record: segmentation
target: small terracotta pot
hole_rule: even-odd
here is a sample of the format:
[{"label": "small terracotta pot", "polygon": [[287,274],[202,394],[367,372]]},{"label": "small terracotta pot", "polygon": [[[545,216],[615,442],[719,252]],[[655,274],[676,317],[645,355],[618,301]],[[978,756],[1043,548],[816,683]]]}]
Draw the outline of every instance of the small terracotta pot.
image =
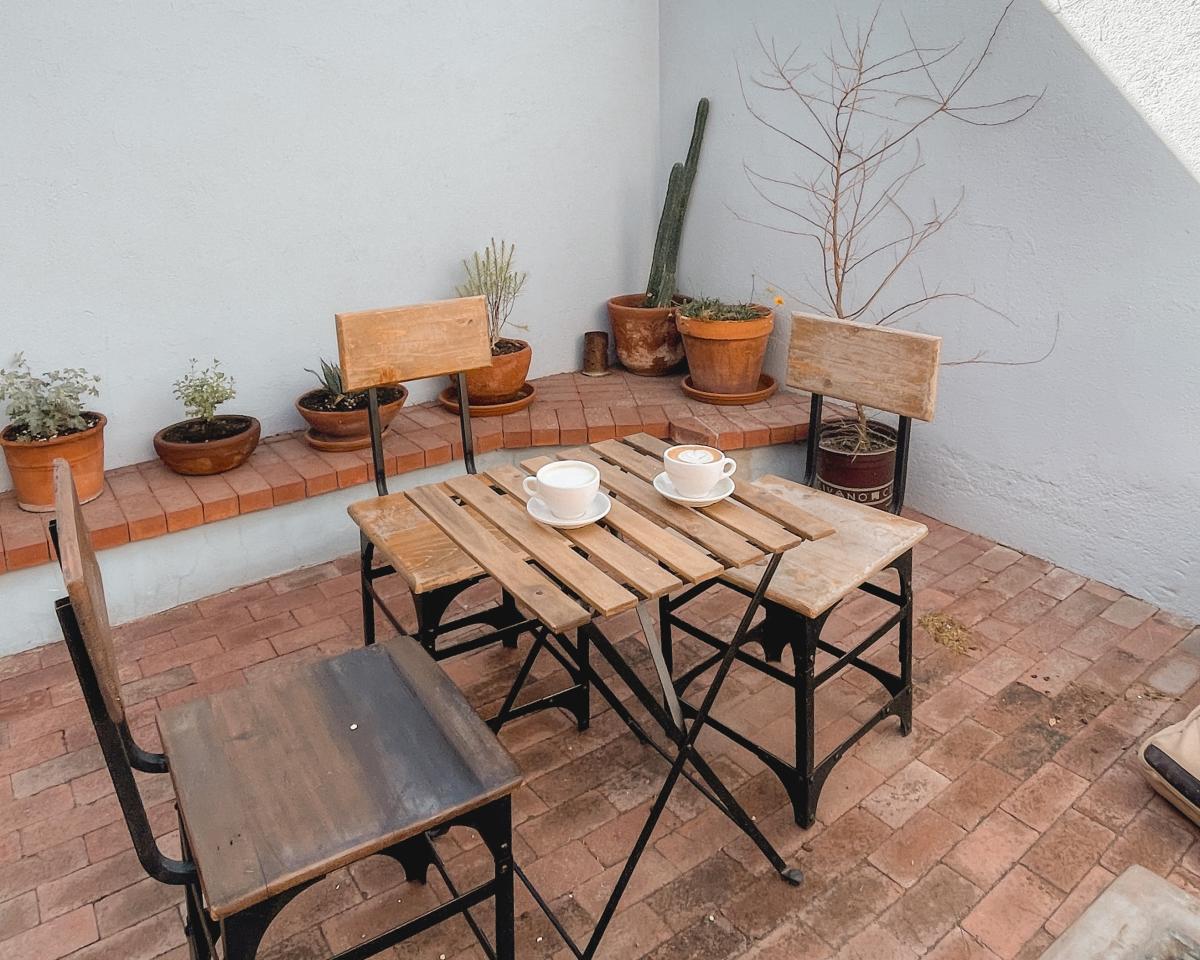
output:
[{"label": "small terracotta pot", "polygon": [[736,395],[747,394],[758,388],[767,345],[774,322],[773,312],[766,306],[755,305],[760,314],[759,318],[741,321],[688,318],[681,311],[676,320],[685,347],[692,384],[699,390],[710,393]]},{"label": "small terracotta pot", "polygon": [[[895,471],[896,445],[896,431],[888,425],[871,419],[869,423],[871,435],[891,444],[882,449],[856,453],[830,447],[829,433],[842,427],[841,422],[826,424],[822,427],[822,436],[818,446],[816,487],[825,492],[866,505],[886,510],[892,502]],[[845,421],[847,430],[856,421]]]},{"label": "small terracotta pot", "polygon": [[493,355],[490,366],[466,371],[467,390],[470,404],[489,404],[506,403],[516,399],[526,381],[532,357],[531,347],[526,341],[512,340],[523,345],[519,351]]},{"label": "small terracotta pot", "polygon": [[661,376],[677,371],[684,359],[684,349],[676,323],[676,307],[650,308],[641,305],[645,299],[645,293],[637,293],[612,298],[606,303],[614,336],[615,351],[619,361],[629,372],[642,376]]},{"label": "small terracotta pot", "polygon": [[[305,407],[301,402],[304,398],[324,391],[320,388],[305,392],[296,402],[296,409],[312,428],[314,432],[324,436],[350,440],[370,437],[369,416],[366,407],[360,410],[326,411]],[[396,385],[392,388],[402,390],[402,396],[396,400],[379,406],[381,428],[385,430],[409,397],[407,389],[401,385]]]},{"label": "small terracotta pot", "polygon": [[255,449],[260,439],[261,425],[256,418],[237,415],[222,415],[213,419],[246,421],[246,429],[235,435],[221,439],[197,442],[178,442],[165,440],[163,435],[176,426],[197,421],[190,420],[170,425],[156,433],[153,440],[155,451],[169,469],[183,475],[212,475],[230,470],[244,463]]},{"label": "small terracotta pot", "polygon": [[104,415],[87,411],[100,419],[90,429],[48,440],[24,441],[9,438],[16,432],[12,424],[0,432],[0,443],[12,478],[18,506],[29,512],[49,512],[54,510],[53,467],[55,459],[65,459],[71,466],[79,501],[85,503],[95,499],[102,493],[104,481],[104,431],[107,421]]}]

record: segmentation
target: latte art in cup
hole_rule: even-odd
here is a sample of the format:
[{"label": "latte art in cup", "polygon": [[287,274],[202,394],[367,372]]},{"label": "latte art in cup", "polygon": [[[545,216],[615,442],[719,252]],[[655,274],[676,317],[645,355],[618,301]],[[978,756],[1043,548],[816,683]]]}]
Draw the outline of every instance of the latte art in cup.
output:
[{"label": "latte art in cup", "polygon": [[697,444],[684,444],[671,447],[663,455],[664,468],[676,491],[685,498],[701,498],[707,496],[723,478],[731,476],[736,469],[736,463],[714,447]]}]

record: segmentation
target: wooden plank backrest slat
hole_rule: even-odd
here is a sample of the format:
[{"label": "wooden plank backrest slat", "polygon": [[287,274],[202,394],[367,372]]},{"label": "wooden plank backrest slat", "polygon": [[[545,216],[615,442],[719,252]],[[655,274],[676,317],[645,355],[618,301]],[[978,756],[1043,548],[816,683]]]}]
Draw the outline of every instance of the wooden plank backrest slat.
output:
[{"label": "wooden plank backrest slat", "polygon": [[932,420],[936,404],[937,378],[941,338],[925,334],[799,313],[793,313],[788,356],[787,385],[814,393],[925,421]]},{"label": "wooden plank backrest slat", "polygon": [[762,557],[763,552],[729,528],[706,516],[665,499],[647,482],[610,464],[591,448],[573,448],[558,454],[558,459],[577,459],[592,463],[600,470],[602,482],[612,490],[643,513],[683,534],[732,566],[739,567],[755,562]]},{"label": "wooden plank backrest slat", "polygon": [[335,319],[343,384],[346,390],[359,390],[374,386],[454,373],[491,365],[491,355],[485,298],[481,296],[454,299],[410,306],[337,314]]},{"label": "wooden plank backrest slat", "polygon": [[[712,557],[618,500],[613,500],[607,517],[601,522],[644,551],[657,559],[689,583],[705,582],[721,575],[725,567]],[[553,459],[546,456],[538,456],[521,461],[521,467],[532,474]],[[602,478],[602,489],[606,488]]]},{"label": "wooden plank backrest slat", "polygon": [[503,532],[524,546],[526,550],[544,569],[603,616],[610,616],[637,605],[637,597],[576,552],[568,541],[555,530],[540,524],[531,518],[519,502],[505,495],[494,492],[483,477],[464,476],[446,480],[446,485],[465,502],[487,517]]},{"label": "wooden plank backrest slat", "polygon": [[[655,599],[680,586],[681,580],[601,526],[590,524],[576,529],[563,529],[560,533],[587,553],[590,562],[604,569],[636,590],[646,599]],[[486,476],[521,503],[527,503],[531,496],[523,488],[523,481],[527,474],[510,464],[489,470]]]},{"label": "wooden plank backrest slat", "polygon": [[[832,535],[836,530],[821,518],[763,489],[754,482],[735,475],[732,498],[772,518],[785,528],[806,540],[818,540]],[[671,445],[648,434],[640,433],[624,438],[624,442],[647,454],[660,457]]]},{"label": "wooden plank backrest slat", "polygon": [[62,573],[71,605],[109,717],[113,723],[121,723],[125,716],[111,628],[104,593],[101,571],[94,552],[90,532],[83,517],[70,467],[65,460],[59,459],[54,462],[55,507]]},{"label": "wooden plank backrest slat", "polygon": [[560,633],[582,625],[591,619],[588,611],[565,594],[538,570],[517,558],[479,523],[449,497],[432,485],[412,489],[404,494],[518,601],[553,631]]},{"label": "wooden plank backrest slat", "polygon": [[[803,539],[768,517],[764,516],[751,508],[730,499],[708,506],[695,509],[721,523],[765,550],[774,553],[782,552],[799,544]],[[651,457],[617,440],[608,440],[593,444],[593,448],[603,456],[633,475],[650,482],[664,469],[662,460]]]}]

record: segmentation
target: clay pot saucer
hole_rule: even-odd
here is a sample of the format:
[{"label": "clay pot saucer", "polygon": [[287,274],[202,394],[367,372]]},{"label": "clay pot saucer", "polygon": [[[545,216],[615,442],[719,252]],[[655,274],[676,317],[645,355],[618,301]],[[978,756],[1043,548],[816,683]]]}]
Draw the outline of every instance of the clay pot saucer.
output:
[{"label": "clay pot saucer", "polygon": [[[471,417],[493,417],[515,412],[525,409],[533,402],[536,396],[536,388],[531,382],[525,382],[521,388],[516,399],[496,404],[469,404],[469,410]],[[440,392],[438,399],[442,406],[456,415],[460,413],[460,407],[457,388],[448,386]]]},{"label": "clay pot saucer", "polygon": [[690,374],[682,380],[681,385],[684,392],[687,396],[698,401],[715,405],[745,405],[762,401],[775,393],[778,387],[778,382],[771,376],[765,373],[760,375],[758,389],[752,392],[744,394],[719,394],[699,390],[692,385]]},{"label": "clay pot saucer", "polygon": [[321,433],[310,427],[304,431],[303,438],[308,445],[315,449],[326,452],[349,452],[370,447],[371,441],[369,434],[364,437],[338,437]]}]

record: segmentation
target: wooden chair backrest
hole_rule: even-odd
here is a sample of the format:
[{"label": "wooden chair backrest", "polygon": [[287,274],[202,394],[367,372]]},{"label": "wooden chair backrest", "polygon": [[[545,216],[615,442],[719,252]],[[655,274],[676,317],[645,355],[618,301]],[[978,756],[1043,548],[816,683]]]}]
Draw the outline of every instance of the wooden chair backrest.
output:
[{"label": "wooden chair backrest", "polygon": [[787,385],[813,393],[924,421],[932,420],[935,408],[941,337],[794,312],[788,356]]},{"label": "wooden chair backrest", "polygon": [[335,318],[343,385],[346,390],[360,390],[375,386],[447,374],[489,366],[491,359],[486,302],[484,297],[476,296],[402,307],[338,314]]},{"label": "wooden chair backrest", "polygon": [[106,710],[113,723],[120,724],[125,717],[111,628],[104,593],[101,572],[93,549],[90,532],[83,517],[70,467],[66,460],[60,459],[54,463],[54,489],[59,558],[68,596],[99,686]]}]

